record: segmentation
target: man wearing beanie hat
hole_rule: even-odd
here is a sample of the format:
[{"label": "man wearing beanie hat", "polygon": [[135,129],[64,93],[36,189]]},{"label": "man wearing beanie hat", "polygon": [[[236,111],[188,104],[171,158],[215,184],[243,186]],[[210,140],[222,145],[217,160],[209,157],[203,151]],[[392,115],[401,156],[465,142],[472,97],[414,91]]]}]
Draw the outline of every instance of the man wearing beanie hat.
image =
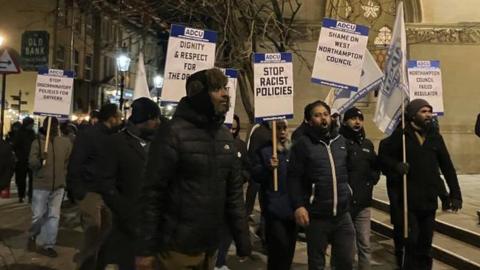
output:
[{"label": "man wearing beanie hat", "polygon": [[[443,181],[440,175],[441,171],[450,191],[448,207],[455,212],[462,208],[462,197],[455,169],[442,136],[436,129],[432,128],[432,106],[426,101],[422,99],[414,99],[406,106],[405,132],[399,127],[388,139],[383,141],[380,159],[382,170],[396,175],[397,181],[402,181],[402,175],[407,174],[409,236],[405,244],[405,251],[403,263],[404,269],[432,269],[432,264],[431,246],[435,221],[435,213],[438,206],[437,197],[443,193]],[[405,133],[405,143],[407,159],[407,163],[403,163],[402,152],[402,133]],[[401,193],[397,197],[402,198]]]},{"label": "man wearing beanie hat", "polygon": [[[140,198],[140,191],[142,184],[139,177],[143,174],[151,141],[161,122],[160,110],[157,104],[149,98],[142,97],[133,101],[131,106],[132,112],[124,129],[112,136],[108,142],[108,162],[104,169],[104,182],[108,185],[111,192],[110,196],[106,197],[105,202],[112,212],[112,228],[99,253],[103,257],[99,258],[99,269],[103,269],[108,265],[116,265],[116,269],[123,270],[134,269],[135,256],[133,243],[135,239],[135,212],[138,207],[137,202]],[[163,118],[162,124],[167,121]]]},{"label": "man wearing beanie hat", "polygon": [[358,108],[353,107],[345,112],[342,124],[339,131],[347,140],[351,165],[349,171],[349,184],[353,191],[352,207],[351,212],[352,220],[355,228],[356,238],[356,244],[358,256],[358,269],[370,269],[370,221],[371,215],[370,208],[372,200],[372,196],[373,186],[378,182],[380,174],[377,162],[377,157],[375,152],[373,143],[365,137],[364,122],[364,116]]},{"label": "man wearing beanie hat", "polygon": [[230,99],[226,87],[227,79],[220,70],[214,68],[193,73],[186,82],[187,97],[182,98],[171,121],[161,126],[150,148],[141,196],[142,199],[137,227],[138,235],[136,269],[151,270],[155,269],[155,263],[162,269],[170,270],[181,269],[213,269],[214,265],[213,257],[218,248],[224,222],[228,224],[237,248],[237,255],[242,257],[250,255],[251,250],[242,189],[243,183],[240,173],[240,163],[235,151],[233,137],[223,123],[226,113],[230,106]]}]

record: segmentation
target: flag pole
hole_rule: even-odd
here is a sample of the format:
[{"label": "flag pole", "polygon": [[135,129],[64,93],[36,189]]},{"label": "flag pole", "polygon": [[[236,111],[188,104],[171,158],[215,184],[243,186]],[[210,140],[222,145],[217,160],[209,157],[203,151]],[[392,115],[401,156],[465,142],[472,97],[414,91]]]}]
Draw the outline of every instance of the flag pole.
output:
[{"label": "flag pole", "polygon": [[[277,139],[276,132],[277,134],[276,125],[276,121],[272,121],[272,147],[273,151],[272,153],[272,157],[276,159],[277,157]],[[274,191],[277,192],[278,190],[278,172],[277,167],[275,168],[273,168],[273,177]]]}]

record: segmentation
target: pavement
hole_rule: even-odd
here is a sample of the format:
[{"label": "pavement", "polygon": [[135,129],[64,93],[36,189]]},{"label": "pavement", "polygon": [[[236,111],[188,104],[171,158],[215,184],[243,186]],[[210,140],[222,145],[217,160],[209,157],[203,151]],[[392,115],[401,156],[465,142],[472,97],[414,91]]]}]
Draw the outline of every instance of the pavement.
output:
[{"label": "pavement", "polygon": [[[12,187],[12,199],[0,199],[0,270],[72,270],[76,267],[73,262],[73,258],[81,241],[83,232],[79,225],[77,208],[65,202],[62,208],[62,215],[56,250],[60,256],[56,258],[49,258],[26,250],[27,233],[31,220],[31,212],[29,203],[18,203],[14,187]],[[445,213],[439,214],[440,218],[448,221],[458,226],[480,232],[480,228],[477,224],[476,210],[480,208],[480,201],[478,197],[480,190],[480,175],[459,176],[464,198],[464,208],[459,214]],[[371,239],[373,270],[380,270],[395,269],[394,265],[393,244],[392,240],[373,233]],[[232,270],[249,270],[266,269],[266,256],[261,253],[262,248],[259,239],[254,237],[252,240],[254,244],[254,251],[252,256],[244,262],[240,262],[236,257],[234,247],[231,247],[227,261],[228,267]],[[292,270],[307,270],[307,257],[306,246],[304,242],[298,240]],[[384,182],[381,181],[375,190],[375,196],[381,199],[387,200]],[[435,260],[434,265],[434,270],[441,270],[454,269]],[[252,227],[252,232],[259,223],[253,222]],[[254,219],[258,220],[258,207]]]}]

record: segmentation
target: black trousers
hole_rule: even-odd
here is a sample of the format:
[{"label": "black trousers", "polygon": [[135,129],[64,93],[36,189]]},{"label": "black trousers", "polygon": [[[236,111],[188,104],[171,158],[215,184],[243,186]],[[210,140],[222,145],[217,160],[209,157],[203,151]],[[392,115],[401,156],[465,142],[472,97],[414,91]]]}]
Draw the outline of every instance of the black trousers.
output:
[{"label": "black trousers", "polygon": [[390,212],[391,222],[393,226],[393,236],[395,252],[397,266],[400,268],[402,267],[404,249],[405,243],[404,245],[403,218],[403,201],[402,182],[387,181],[387,190],[390,203]]},{"label": "black trousers", "polygon": [[435,210],[430,210],[414,211],[410,210],[408,215],[409,231],[409,236],[406,242],[405,264],[404,269],[421,270],[428,270],[432,269],[432,241],[435,224]]},{"label": "black trousers", "polygon": [[267,269],[270,270],[290,270],[295,252],[296,238],[296,225],[293,219],[289,220],[278,219],[278,218],[267,215],[265,215],[265,224],[266,242],[268,254]]},{"label": "black trousers", "polygon": [[308,270],[321,270],[325,269],[325,256],[327,247],[330,242],[332,245],[332,254],[335,254],[334,264],[336,270],[350,270],[353,268],[354,242],[355,233],[354,228],[350,214],[348,212],[336,217],[326,218],[310,218],[310,225],[306,228],[308,261]]},{"label": "black trousers", "polygon": [[17,163],[15,170],[15,181],[17,186],[18,196],[18,197],[22,199],[25,198],[27,185],[27,175],[28,177],[28,197],[30,201],[32,197],[33,188],[32,190],[32,183],[33,177],[31,169],[28,166],[28,164],[25,164]]}]

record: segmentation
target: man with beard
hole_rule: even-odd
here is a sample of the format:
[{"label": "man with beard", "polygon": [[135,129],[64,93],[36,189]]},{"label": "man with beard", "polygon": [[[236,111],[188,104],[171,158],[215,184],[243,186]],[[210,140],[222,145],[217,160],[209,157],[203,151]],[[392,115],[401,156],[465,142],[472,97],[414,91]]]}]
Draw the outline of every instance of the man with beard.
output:
[{"label": "man with beard", "polygon": [[139,212],[137,253],[136,270],[155,270],[155,256],[160,270],[179,270],[184,269],[209,270],[214,268],[214,255],[219,246],[223,226],[227,221],[237,248],[237,256],[248,256],[251,251],[242,188],[243,183],[240,173],[240,165],[234,145],[233,137],[223,123],[226,113],[230,106],[230,100],[226,89],[227,79],[220,70],[214,68],[193,73],[186,81],[187,96],[182,98],[171,121],[161,126],[150,148],[141,196],[141,207]]},{"label": "man with beard", "polygon": [[292,202],[296,223],[306,228],[308,263],[309,270],[316,270],[325,269],[325,254],[328,243],[332,243],[332,251],[335,255],[335,263],[336,269],[343,270],[352,269],[354,234],[354,228],[349,211],[351,194],[348,184],[348,175],[347,168],[348,156],[346,140],[336,132],[331,123],[330,107],[320,100],[312,104],[308,117],[309,125],[305,132],[305,136],[302,137],[292,146],[288,171],[288,189]]},{"label": "man with beard", "polygon": [[[426,101],[422,99],[415,99],[410,102],[406,108],[406,122],[405,131],[398,129],[383,143],[380,158],[384,171],[393,171],[400,175],[407,174],[408,208],[408,218],[409,234],[406,242],[405,259],[403,265],[403,269],[432,269],[432,255],[431,248],[435,219],[435,213],[438,206],[437,198],[444,191],[440,188],[443,182],[440,176],[440,169],[450,190],[449,207],[455,212],[462,208],[462,197],[455,169],[443,139],[441,135],[432,126],[432,106]],[[402,151],[402,133],[406,134],[405,142],[407,162],[403,164]],[[398,182],[403,178],[398,177]]]},{"label": "man with beard", "polygon": [[108,147],[110,156],[108,161],[109,163],[105,170],[105,182],[112,186],[108,190],[112,190],[111,199],[105,203],[112,211],[113,216],[112,230],[100,252],[101,269],[105,269],[105,265],[111,264],[116,265],[118,270],[129,270],[134,269],[134,245],[132,245],[135,239],[134,229],[135,227],[135,211],[142,183],[139,178],[144,172],[144,167],[146,163],[148,150],[152,139],[160,123],[160,110],[157,104],[150,99],[144,97],[134,100],[131,106],[132,113],[124,129],[120,132],[111,136]]},{"label": "man with beard", "polygon": [[372,196],[373,186],[378,182],[380,175],[377,164],[377,157],[375,152],[373,143],[365,137],[364,122],[364,116],[358,108],[354,107],[346,111],[343,118],[343,123],[340,128],[340,134],[346,138],[349,151],[350,164],[349,173],[349,184],[353,191],[352,207],[351,212],[352,220],[355,228],[356,238],[356,244],[358,256],[358,270],[370,269],[370,221],[371,215],[370,208],[372,200]]},{"label": "man with beard", "polygon": [[112,134],[116,133],[120,127],[122,122],[122,114],[118,109],[117,105],[113,104],[106,104],[101,109],[99,113],[99,122],[92,126],[82,130],[76,138],[73,148],[68,167],[67,182],[67,188],[75,200],[79,202],[79,206],[84,234],[83,243],[75,259],[79,270],[96,269],[97,265],[98,251],[111,227],[111,213],[109,208],[104,204],[114,197],[114,191],[105,179],[104,174],[109,156],[109,151],[107,146]]}]

